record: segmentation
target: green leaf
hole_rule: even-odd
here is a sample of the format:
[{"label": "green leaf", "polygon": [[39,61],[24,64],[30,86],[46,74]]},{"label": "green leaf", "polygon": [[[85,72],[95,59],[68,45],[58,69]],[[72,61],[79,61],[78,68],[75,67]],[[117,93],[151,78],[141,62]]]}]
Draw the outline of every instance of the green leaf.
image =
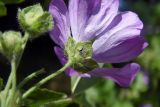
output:
[{"label": "green leaf", "polygon": [[93,106],[90,107],[97,107],[97,104],[99,105],[98,107],[113,107],[114,102],[115,104],[115,99],[117,102],[118,98],[119,92],[117,96],[115,85],[113,81],[112,80],[108,80],[104,79],[102,81],[89,89],[85,92],[86,96],[86,98],[89,104]]},{"label": "green leaf", "polygon": [[7,10],[4,3],[0,1],[0,16],[5,16],[7,14]]},{"label": "green leaf", "polygon": [[96,107],[96,103],[102,98],[98,98],[103,96],[99,96],[98,92],[100,91],[93,87],[89,89],[85,92],[86,99],[91,106],[92,107]]},{"label": "green leaf", "polygon": [[29,96],[28,97],[25,102],[29,107],[40,107],[38,106],[42,107],[41,106],[43,107],[43,105],[50,103],[54,101],[66,98],[66,94],[62,93],[49,90],[45,89],[38,89],[35,91]]},{"label": "green leaf", "polygon": [[26,0],[2,0],[2,2],[4,2],[6,4],[18,4],[24,2]]},{"label": "green leaf", "polygon": [[133,107],[132,103],[128,101],[117,101],[119,102],[115,102],[113,105],[113,107]]},{"label": "green leaf", "polygon": [[[91,77],[93,78],[81,78],[81,79],[77,85],[74,91],[75,94],[77,94],[84,91],[94,85],[98,82],[99,82],[99,80],[101,79],[97,78]],[[71,77],[71,90],[74,86],[74,85],[77,81],[78,77]]]}]

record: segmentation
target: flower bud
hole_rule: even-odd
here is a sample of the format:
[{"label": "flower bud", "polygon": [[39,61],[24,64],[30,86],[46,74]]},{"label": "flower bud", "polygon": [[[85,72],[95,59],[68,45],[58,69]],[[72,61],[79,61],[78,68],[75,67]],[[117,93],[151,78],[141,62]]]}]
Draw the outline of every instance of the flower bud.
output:
[{"label": "flower bud", "polygon": [[22,37],[20,32],[10,31],[6,31],[8,32],[4,32],[3,34],[0,34],[0,52],[10,60],[14,57],[12,56],[14,56],[18,55],[21,51],[23,47],[22,48],[23,44],[23,40],[24,41]]},{"label": "flower bud", "polygon": [[42,34],[43,33],[47,32],[53,28],[53,20],[52,16],[49,12],[43,11],[43,10],[40,4],[35,4],[37,5],[30,6],[25,8],[21,10],[19,8],[18,13],[18,19],[19,23],[23,30],[29,33],[30,34],[30,38],[35,38]]}]

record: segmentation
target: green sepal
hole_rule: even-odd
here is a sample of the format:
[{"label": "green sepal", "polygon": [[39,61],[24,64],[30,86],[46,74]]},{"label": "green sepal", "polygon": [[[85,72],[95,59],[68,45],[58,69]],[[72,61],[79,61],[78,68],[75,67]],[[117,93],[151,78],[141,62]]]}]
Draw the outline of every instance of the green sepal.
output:
[{"label": "green sepal", "polygon": [[65,46],[65,52],[69,60],[70,58],[71,60],[76,62],[80,62],[86,59],[91,59],[92,57],[92,42],[88,41],[80,42],[77,43],[72,37],[69,37],[67,42]]},{"label": "green sepal", "polygon": [[93,51],[92,46],[92,42],[90,41],[86,41],[78,42],[78,43],[71,37],[69,37],[67,42],[65,46],[65,55],[69,58],[67,59],[72,60],[73,63],[72,66],[74,69],[80,72],[87,72],[93,70],[93,69],[98,67],[98,64],[93,60],[92,59],[92,55]]},{"label": "green sepal", "polygon": [[75,57],[77,60],[78,61],[82,61],[86,59],[91,59],[92,57],[92,52],[93,54],[92,50],[93,52],[92,47],[92,42],[88,41],[86,42],[79,42],[76,44],[75,51]]},{"label": "green sepal", "polygon": [[94,69],[99,67],[97,63],[95,63],[97,62],[91,59],[86,59],[88,60],[83,60],[83,61],[79,63],[74,63],[76,64],[72,65],[73,68],[78,71],[83,73],[88,72]]},{"label": "green sepal", "polygon": [[48,31],[52,30],[53,26],[53,19],[50,13],[48,12],[44,12],[44,14],[40,17],[36,20],[38,21],[34,21],[36,22],[34,23],[33,24],[28,30],[29,33],[30,31],[31,38],[35,38],[42,34],[43,33],[47,32]]},{"label": "green sepal", "polygon": [[72,37],[69,37],[67,42],[65,46],[65,54],[68,58],[69,59],[74,58],[75,52],[75,47],[76,43]]}]

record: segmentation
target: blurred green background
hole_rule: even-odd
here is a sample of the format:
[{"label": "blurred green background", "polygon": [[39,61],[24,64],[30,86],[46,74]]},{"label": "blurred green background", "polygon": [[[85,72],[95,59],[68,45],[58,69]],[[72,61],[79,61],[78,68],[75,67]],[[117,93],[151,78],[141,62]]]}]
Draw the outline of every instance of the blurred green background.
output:
[{"label": "blurred green background", "polygon": [[[68,105],[68,107],[128,107],[160,107],[160,47],[160,0],[121,0],[120,10],[125,11],[129,10],[136,12],[144,23],[144,28],[142,34],[146,39],[149,43],[149,47],[145,51],[145,52],[133,61],[140,63],[142,67],[141,70],[136,79],[133,83],[130,88],[122,88],[110,80],[98,79],[98,82],[92,83],[93,86],[89,88],[85,93],[79,95],[76,102]],[[28,44],[22,59],[19,69],[19,82],[24,77],[37,69],[43,67],[46,69],[47,73],[44,75],[42,77],[56,70],[61,67],[61,65],[53,52],[53,48],[55,45],[51,40],[48,34],[45,34],[44,36],[30,42]],[[18,25],[18,23],[16,20],[16,13],[18,8],[22,8],[27,6],[33,4],[40,2],[47,11],[48,7],[49,0],[25,0],[27,1],[21,0],[0,0],[0,30],[3,31],[12,29],[15,30],[21,30]],[[51,81],[45,86],[51,89],[61,91],[70,94],[70,81],[69,77],[62,75]],[[0,74],[6,81],[10,66],[4,57],[0,55]],[[40,79],[40,77],[31,82],[26,88]],[[113,64],[113,66],[119,67],[125,64]],[[65,0],[66,4],[68,0]]]}]

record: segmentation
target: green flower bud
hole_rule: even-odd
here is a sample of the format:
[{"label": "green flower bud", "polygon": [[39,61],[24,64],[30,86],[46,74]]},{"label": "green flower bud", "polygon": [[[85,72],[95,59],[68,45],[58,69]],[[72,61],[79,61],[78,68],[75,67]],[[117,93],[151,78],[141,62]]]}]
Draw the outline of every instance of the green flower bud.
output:
[{"label": "green flower bud", "polygon": [[93,69],[98,67],[98,65],[92,58],[93,49],[92,48],[92,42],[89,41],[85,42],[80,42],[76,43],[73,39],[73,38],[70,37],[68,40],[68,41],[65,47],[65,53],[69,60],[72,60],[73,64],[72,67],[76,70],[80,72],[87,72],[93,70]]},{"label": "green flower bud", "polygon": [[29,33],[30,34],[30,38],[35,38],[42,34],[43,33],[47,32],[51,30],[52,30],[53,26],[53,20],[52,16],[49,12],[43,11],[43,10],[40,4],[35,4],[37,5],[30,6],[21,10],[19,8],[18,13],[18,19],[19,23],[23,30]]},{"label": "green flower bud", "polygon": [[3,34],[0,34],[0,52],[10,60],[15,56],[16,56],[22,51],[23,47],[24,39],[22,37],[20,32],[10,31],[6,31],[8,32],[4,32]]}]

